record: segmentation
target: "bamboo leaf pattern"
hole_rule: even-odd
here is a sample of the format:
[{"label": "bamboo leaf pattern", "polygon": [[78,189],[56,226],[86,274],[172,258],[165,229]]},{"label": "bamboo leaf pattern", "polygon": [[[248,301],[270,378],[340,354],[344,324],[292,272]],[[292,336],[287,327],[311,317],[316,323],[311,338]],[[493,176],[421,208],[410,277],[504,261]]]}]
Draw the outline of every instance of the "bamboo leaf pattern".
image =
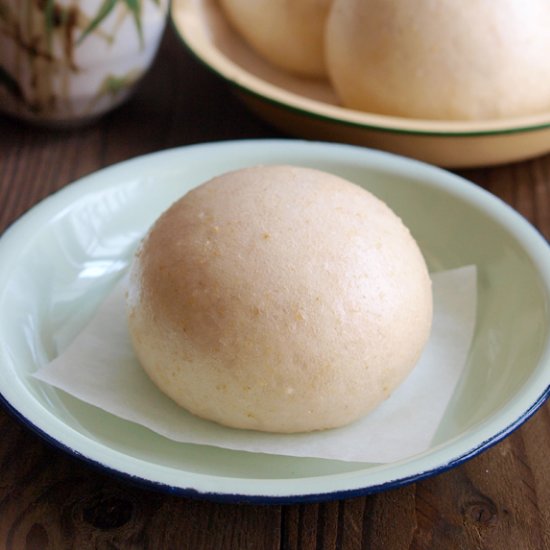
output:
[{"label": "bamboo leaf pattern", "polygon": [[100,87],[99,92],[105,94],[110,94],[115,95],[132,86],[138,79],[140,75],[139,71],[132,70],[126,74],[121,76],[109,75],[104,79]]},{"label": "bamboo leaf pattern", "polygon": [[114,97],[128,89],[136,82],[138,81],[142,74],[142,71],[138,69],[134,69],[123,75],[118,76],[110,74],[105,77],[101,83],[95,95],[89,104],[87,110],[91,112],[99,100],[105,96],[109,96]]},{"label": "bamboo leaf pattern", "polygon": [[47,0],[44,10],[45,26],[48,49],[51,53],[52,46],[52,42],[54,23],[54,16],[55,0]]},{"label": "bamboo leaf pattern", "polygon": [[77,46],[92,32],[96,29],[111,12],[116,5],[118,0],[105,0],[95,16],[84,30],[81,35],[77,41]]},{"label": "bamboo leaf pattern", "polygon": [[[116,6],[118,3],[123,3],[132,16],[138,33],[140,44],[142,47],[144,44],[144,39],[142,21],[142,6],[143,0],[104,0],[97,13],[83,31],[76,43],[78,45],[105,20]],[[156,6],[161,7],[161,0],[151,0]],[[53,4],[55,0],[48,0],[48,6],[51,2]]]},{"label": "bamboo leaf pattern", "polygon": [[144,43],[143,31],[141,21],[141,0],[124,0],[125,4],[132,14],[135,22],[138,33],[141,47]]}]

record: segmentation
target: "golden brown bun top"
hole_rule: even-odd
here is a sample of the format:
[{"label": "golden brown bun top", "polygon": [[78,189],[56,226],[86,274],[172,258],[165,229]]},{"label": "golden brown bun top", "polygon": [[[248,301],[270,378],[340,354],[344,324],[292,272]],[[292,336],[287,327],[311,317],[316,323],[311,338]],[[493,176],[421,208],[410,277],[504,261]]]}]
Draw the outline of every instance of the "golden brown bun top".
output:
[{"label": "golden brown bun top", "polygon": [[[387,396],[413,366],[427,338],[431,322],[431,286],[424,259],[406,227],[384,203],[360,187],[335,176],[320,171],[289,166],[267,166],[244,169],[221,176],[189,192],[160,217],[145,240],[134,269],[129,298],[135,340],[147,350],[148,373],[168,368],[175,372],[185,362],[188,389],[190,376],[201,398],[179,392],[175,381],[165,383],[173,398],[197,414],[211,419],[214,415],[203,402],[215,395],[218,405],[227,402],[229,410],[241,403],[253,420],[248,426],[244,412],[222,413],[214,420],[236,426],[285,431],[323,428],[349,421]],[[225,388],[218,396],[214,387]]]}]

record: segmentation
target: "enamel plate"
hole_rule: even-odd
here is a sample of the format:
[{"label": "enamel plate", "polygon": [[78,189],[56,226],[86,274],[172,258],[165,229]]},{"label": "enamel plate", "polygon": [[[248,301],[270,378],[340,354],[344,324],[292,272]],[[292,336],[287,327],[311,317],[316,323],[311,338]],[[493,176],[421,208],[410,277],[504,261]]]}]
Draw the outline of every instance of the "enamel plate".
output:
[{"label": "enamel plate", "polygon": [[[525,421],[548,397],[550,378],[550,253],[547,243],[519,214],[486,191],[454,175],[419,162],[350,145],[279,140],[225,142],[184,147],[137,158],[94,173],[52,195],[23,216],[0,238],[0,392],[7,407],[23,422],[58,447],[112,473],[169,492],[218,500],[266,503],[310,501],[348,497],[394,487],[426,477],[463,462],[499,440]],[[278,163],[301,165],[332,172],[364,186],[389,204],[412,230],[432,270],[448,269],[475,263],[478,269],[478,315],[474,338],[465,370],[430,449],[420,455],[392,464],[354,463],[248,453],[174,442],[82,402],[33,378],[31,374],[58,354],[59,342],[68,342],[85,326],[101,301],[125,271],[140,238],[155,219],[171,202],[210,177],[243,166]]]}]

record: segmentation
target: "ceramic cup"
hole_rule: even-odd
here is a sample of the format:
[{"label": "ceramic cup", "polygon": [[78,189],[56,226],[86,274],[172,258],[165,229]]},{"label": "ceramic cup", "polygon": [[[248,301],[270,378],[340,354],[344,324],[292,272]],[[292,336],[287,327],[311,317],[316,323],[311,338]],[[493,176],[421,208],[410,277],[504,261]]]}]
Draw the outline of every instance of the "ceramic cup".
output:
[{"label": "ceramic cup", "polygon": [[157,49],[167,17],[169,0],[0,0],[0,109],[12,115],[39,123],[57,125],[85,122],[106,112],[124,101],[151,64]]}]

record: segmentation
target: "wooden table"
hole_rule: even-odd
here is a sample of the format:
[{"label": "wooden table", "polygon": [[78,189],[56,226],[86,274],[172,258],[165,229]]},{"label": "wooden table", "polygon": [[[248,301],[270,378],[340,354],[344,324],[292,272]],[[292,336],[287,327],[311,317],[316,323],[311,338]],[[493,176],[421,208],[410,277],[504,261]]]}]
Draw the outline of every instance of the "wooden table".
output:
[{"label": "wooden table", "polygon": [[[49,446],[0,409],[0,548],[20,550],[112,548],[188,549],[350,549],[363,548],[385,550],[416,549],[490,549],[541,550],[550,546],[550,405],[545,406],[515,433],[483,454],[448,472],[402,488],[361,498],[316,504],[273,506],[215,504],[152,492],[107,476]],[[7,227],[35,203],[81,176],[124,159],[173,146],[226,139],[280,136],[277,132],[252,116],[216,77],[196,63],[182,48],[169,28],[163,42],[159,58],[135,97],[120,109],[88,127],[56,132],[27,126],[8,118],[0,118],[0,231]],[[550,155],[530,162],[465,172],[465,176],[503,198],[536,225],[546,238],[550,238]]]}]

